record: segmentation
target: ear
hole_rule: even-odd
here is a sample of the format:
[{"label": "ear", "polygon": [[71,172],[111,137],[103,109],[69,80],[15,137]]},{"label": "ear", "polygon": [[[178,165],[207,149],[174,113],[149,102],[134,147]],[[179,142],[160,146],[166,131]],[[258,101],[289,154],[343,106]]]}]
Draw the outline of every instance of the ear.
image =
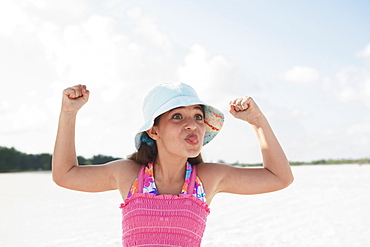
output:
[{"label": "ear", "polygon": [[146,132],[150,138],[152,138],[154,140],[158,140],[159,138],[159,136],[157,132],[157,127],[155,126],[153,126],[148,130]]}]

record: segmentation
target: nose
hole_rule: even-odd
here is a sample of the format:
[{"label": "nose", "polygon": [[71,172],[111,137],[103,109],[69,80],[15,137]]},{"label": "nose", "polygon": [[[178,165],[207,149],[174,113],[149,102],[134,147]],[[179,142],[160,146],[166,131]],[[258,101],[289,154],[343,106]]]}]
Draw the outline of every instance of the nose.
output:
[{"label": "nose", "polygon": [[198,127],[197,126],[195,119],[190,118],[188,119],[187,120],[185,124],[185,128],[188,130],[194,130]]}]

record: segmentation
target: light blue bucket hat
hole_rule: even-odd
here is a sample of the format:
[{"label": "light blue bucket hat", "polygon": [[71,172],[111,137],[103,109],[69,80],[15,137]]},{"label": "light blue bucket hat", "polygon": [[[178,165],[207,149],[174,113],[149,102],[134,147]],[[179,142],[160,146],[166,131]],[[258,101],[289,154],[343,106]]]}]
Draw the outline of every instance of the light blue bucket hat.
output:
[{"label": "light blue bucket hat", "polygon": [[143,107],[144,125],[139,130],[135,137],[135,143],[136,149],[139,149],[143,140],[143,134],[153,126],[155,118],[168,111],[180,107],[195,105],[204,105],[205,116],[204,120],[205,122],[206,130],[203,143],[204,146],[211,141],[216,136],[223,126],[224,120],[224,114],[217,109],[201,101],[193,88],[186,84],[179,82],[175,83],[168,83],[162,84],[152,89],[144,99]]}]

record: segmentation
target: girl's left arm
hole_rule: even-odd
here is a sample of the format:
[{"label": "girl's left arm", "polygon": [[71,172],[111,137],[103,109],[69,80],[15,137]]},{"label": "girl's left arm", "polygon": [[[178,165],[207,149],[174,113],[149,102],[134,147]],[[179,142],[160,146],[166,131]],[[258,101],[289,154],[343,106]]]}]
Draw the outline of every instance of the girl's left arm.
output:
[{"label": "girl's left arm", "polygon": [[234,117],[247,122],[252,126],[258,139],[263,160],[263,168],[240,168],[223,165],[216,165],[214,168],[220,176],[220,180],[218,181],[217,192],[225,192],[239,194],[254,194],[270,192],[282,189],[290,185],[293,181],[293,175],[287,158],[272,129],[268,121],[252,98],[248,97],[242,97],[230,102],[230,112]]}]

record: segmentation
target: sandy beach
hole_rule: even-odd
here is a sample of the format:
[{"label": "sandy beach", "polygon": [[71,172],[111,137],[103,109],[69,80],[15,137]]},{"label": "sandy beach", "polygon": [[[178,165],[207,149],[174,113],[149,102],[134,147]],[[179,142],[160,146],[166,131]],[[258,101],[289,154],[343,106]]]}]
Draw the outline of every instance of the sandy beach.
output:
[{"label": "sandy beach", "polygon": [[[370,246],[370,165],[333,165],[331,166],[298,166],[292,168],[295,176],[295,182],[288,188],[281,191],[260,195],[245,196],[225,194],[218,194],[212,203],[202,247],[219,246],[265,247],[270,246],[293,247],[319,247],[342,246],[361,247]],[[51,181],[51,172],[31,172],[27,173],[0,174],[0,246],[11,247],[35,246],[42,247],[77,247],[88,246],[99,247],[108,246],[117,247],[121,246],[121,231],[120,227],[121,215],[119,208],[122,199],[117,191],[101,193],[85,193],[72,191],[60,188]]]}]

